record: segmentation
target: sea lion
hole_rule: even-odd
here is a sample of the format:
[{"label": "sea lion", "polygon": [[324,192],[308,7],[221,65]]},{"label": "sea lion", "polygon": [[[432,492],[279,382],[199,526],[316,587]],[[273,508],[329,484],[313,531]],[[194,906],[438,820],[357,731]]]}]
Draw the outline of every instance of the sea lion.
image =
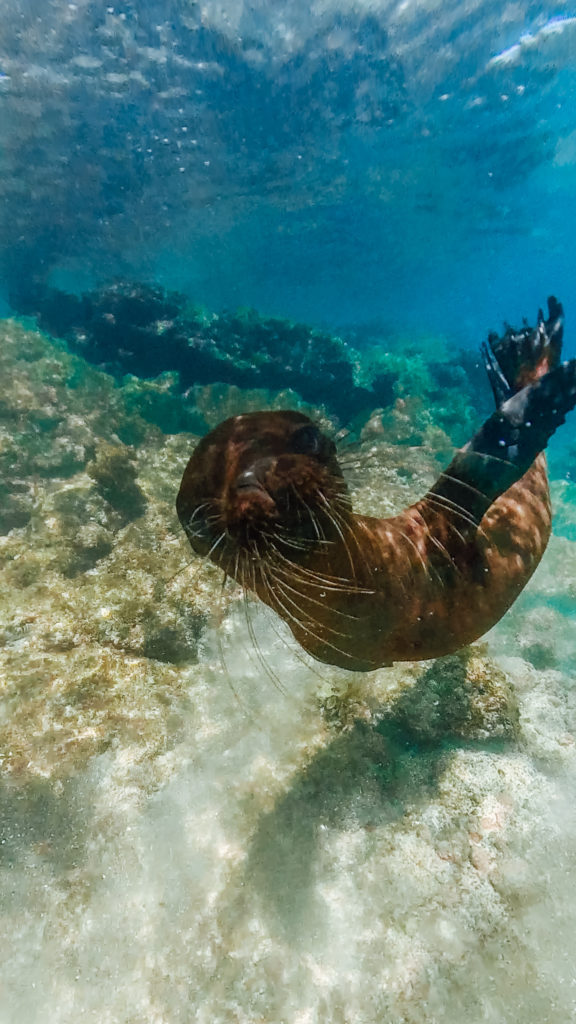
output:
[{"label": "sea lion", "polygon": [[177,514],[194,551],[208,558],[282,616],[303,648],[318,660],[352,670],[367,671],[402,660],[423,660],[449,654],[480,637],[502,617],[527,583],[545,551],[551,528],[551,508],[544,451],[548,440],[576,403],[576,360],[560,363],[563,326],[562,306],[551,297],[546,322],[540,310],[536,328],[507,329],[502,338],[492,334],[482,352],[498,408],[440,476],[427,495],[399,515],[384,520],[354,513],[334,444],[307,416],[295,411],[256,412],[227,419],[200,441],[186,467],[177,500]]}]

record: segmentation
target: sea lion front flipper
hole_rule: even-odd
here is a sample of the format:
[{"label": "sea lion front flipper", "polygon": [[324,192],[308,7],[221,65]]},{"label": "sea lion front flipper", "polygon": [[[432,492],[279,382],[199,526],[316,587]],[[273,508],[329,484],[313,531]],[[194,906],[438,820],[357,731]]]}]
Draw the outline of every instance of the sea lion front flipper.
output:
[{"label": "sea lion front flipper", "polygon": [[545,321],[543,312],[539,309],[536,327],[532,328],[526,323],[518,330],[508,326],[502,336],[491,333],[488,338],[488,344],[482,346],[482,352],[497,408],[513,394],[542,377],[559,365],[562,350],[564,315],[562,305],[553,295],[547,299],[548,317]]},{"label": "sea lion front flipper", "polygon": [[[535,329],[527,327],[518,332],[509,327],[501,339],[490,339],[490,350],[494,357],[490,362],[489,376],[496,396],[504,392],[504,383],[508,384],[509,395],[464,448],[460,451],[429,493],[431,498],[439,499],[478,524],[492,502],[524,475],[540,452],[544,450],[551,436],[564,421],[566,415],[576,404],[576,359],[558,365],[562,341],[563,322],[562,307],[552,296],[548,301],[549,317],[545,323],[541,316]],[[520,388],[517,381],[531,377],[531,382]],[[543,373],[547,366],[554,367]]]},{"label": "sea lion front flipper", "polygon": [[496,407],[499,408],[501,404],[513,394],[513,389],[503,372],[501,367],[491,345],[484,343],[481,347],[481,352],[485,362],[485,367],[495,400]]}]

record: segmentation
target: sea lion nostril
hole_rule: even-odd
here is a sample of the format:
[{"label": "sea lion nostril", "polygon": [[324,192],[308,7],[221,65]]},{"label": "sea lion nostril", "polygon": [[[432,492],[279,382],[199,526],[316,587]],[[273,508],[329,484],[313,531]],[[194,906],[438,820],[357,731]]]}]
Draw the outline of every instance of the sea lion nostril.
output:
[{"label": "sea lion nostril", "polygon": [[254,468],[250,468],[240,473],[236,480],[235,484],[236,490],[257,489],[263,489],[262,484],[255,472]]}]

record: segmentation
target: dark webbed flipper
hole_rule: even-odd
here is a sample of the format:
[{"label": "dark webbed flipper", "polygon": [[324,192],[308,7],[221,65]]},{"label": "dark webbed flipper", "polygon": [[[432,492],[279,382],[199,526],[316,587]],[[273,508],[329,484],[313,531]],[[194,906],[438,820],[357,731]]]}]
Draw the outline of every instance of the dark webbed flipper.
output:
[{"label": "dark webbed flipper", "polygon": [[[553,297],[548,300],[549,316],[545,323],[541,314],[536,328],[525,327],[520,332],[508,328],[502,338],[489,338],[490,349],[484,349],[489,377],[499,407],[474,436],[467,446],[460,451],[429,493],[449,503],[478,523],[489,507],[500,495],[522,477],[576,404],[576,359],[558,365],[561,352],[563,324],[562,307]],[[525,379],[533,381],[519,388],[519,383]]]},{"label": "dark webbed flipper", "polygon": [[493,393],[496,406],[498,409],[502,403],[513,394],[513,390],[504,374],[490,344],[482,344],[481,349],[482,355],[485,361],[485,366]]},{"label": "dark webbed flipper", "polygon": [[497,408],[512,395],[559,365],[561,354],[563,335],[563,307],[553,295],[547,299],[548,311],[548,318],[545,322],[543,311],[539,309],[536,327],[531,328],[526,322],[520,330],[507,326],[504,334],[500,337],[493,333],[489,335],[488,344],[481,346],[489,379],[494,395]]}]

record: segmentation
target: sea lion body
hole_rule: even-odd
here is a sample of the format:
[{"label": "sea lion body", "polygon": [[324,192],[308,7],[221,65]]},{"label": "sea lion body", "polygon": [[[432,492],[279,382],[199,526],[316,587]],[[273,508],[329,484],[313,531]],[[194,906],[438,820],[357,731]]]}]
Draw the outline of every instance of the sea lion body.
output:
[{"label": "sea lion body", "polygon": [[[499,408],[449,466],[426,496],[396,517],[381,519],[354,514],[333,444],[305,415],[290,411],[252,413],[228,419],[200,441],[186,468],[177,501],[178,515],[194,550],[209,558],[283,617],[303,648],[320,661],[363,672],[397,661],[428,659],[451,653],[481,636],[501,618],[529,580],[544,553],[551,531],[551,507],[543,447],[569,408],[576,404],[576,363],[559,365],[562,330],[560,305],[551,300],[550,317],[534,328],[491,339],[491,350],[484,353]],[[508,357],[508,378],[500,370]]]}]

